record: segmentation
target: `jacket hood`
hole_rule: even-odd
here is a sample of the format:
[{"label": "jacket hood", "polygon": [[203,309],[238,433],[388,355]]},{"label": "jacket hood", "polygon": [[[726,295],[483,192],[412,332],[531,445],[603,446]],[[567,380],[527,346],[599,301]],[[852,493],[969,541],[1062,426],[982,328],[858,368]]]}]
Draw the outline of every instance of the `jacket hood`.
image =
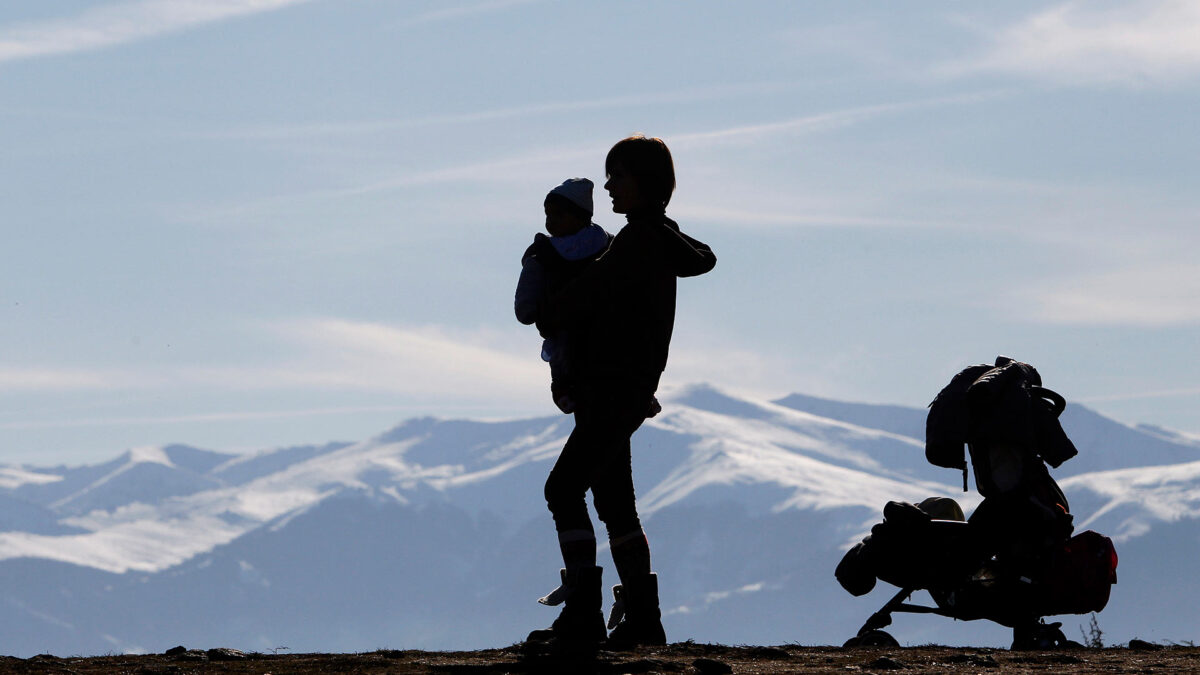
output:
[{"label": "jacket hood", "polygon": [[565,260],[572,261],[579,260],[593,256],[607,247],[610,237],[609,233],[597,224],[593,223],[571,235],[548,238],[556,250]]}]

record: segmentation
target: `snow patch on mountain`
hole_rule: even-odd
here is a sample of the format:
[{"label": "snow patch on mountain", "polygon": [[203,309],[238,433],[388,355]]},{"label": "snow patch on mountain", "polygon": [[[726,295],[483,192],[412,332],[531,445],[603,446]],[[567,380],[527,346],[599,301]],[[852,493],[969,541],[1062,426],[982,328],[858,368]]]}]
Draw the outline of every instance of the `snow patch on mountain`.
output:
[{"label": "snow patch on mountain", "polygon": [[143,463],[156,463],[171,468],[176,468],[163,446],[139,446],[128,451],[127,456],[129,465],[133,465]]},{"label": "snow patch on mountain", "polygon": [[129,571],[154,572],[179,563],[195,555],[232,540],[243,533],[242,529],[232,526],[217,518],[194,517],[185,522],[146,519],[120,524],[92,533],[60,536],[37,535],[21,532],[0,532],[0,560],[16,557],[33,557],[60,561],[116,573]]},{"label": "snow patch on mountain", "polygon": [[932,494],[943,494],[953,489],[945,485],[921,481],[913,482],[887,477],[888,471],[875,459],[828,433],[831,425],[851,438],[872,439],[893,435],[820,419],[810,415],[780,408],[773,412],[793,423],[785,427],[758,419],[745,420],[707,411],[684,408],[665,417],[657,426],[691,434],[701,439],[692,445],[692,460],[681,465],[641,499],[641,509],[649,514],[710,486],[757,485],[774,485],[787,489],[787,496],[772,506],[774,512],[788,508],[825,509],[848,506],[877,507],[890,499],[920,500]]},{"label": "snow patch on mountain", "polygon": [[61,481],[63,476],[24,469],[20,467],[9,466],[0,468],[0,489],[14,489],[24,485],[42,485]]},{"label": "snow patch on mountain", "polygon": [[[359,445],[332,453],[332,457],[318,458],[256,480],[242,486],[206,490],[193,494],[169,498],[157,503],[132,502],[110,510],[99,509],[63,519],[65,524],[90,531],[85,534],[57,537],[16,532],[0,533],[0,560],[18,557],[39,557],[120,573],[131,570],[155,573],[233,540],[279,516],[311,506],[345,486],[362,486],[356,475],[365,466],[388,465],[390,455],[404,450],[403,444],[389,444],[374,448],[366,444],[367,450],[356,455],[346,453]],[[78,493],[51,505],[59,508],[115,480],[150,458],[150,462],[163,466],[152,453],[130,454],[131,460]]]},{"label": "snow patch on mountain", "polygon": [[1144,424],[1140,424],[1135,427],[1137,430],[1163,440],[1182,445],[1188,445],[1200,448],[1200,434],[1187,433],[1154,425]]},{"label": "snow patch on mountain", "polygon": [[1061,485],[1069,494],[1085,490],[1100,498],[1102,505],[1078,525],[1076,529],[1099,528],[1118,542],[1124,542],[1148,532],[1157,523],[1170,523],[1185,519],[1200,519],[1200,461],[1183,464],[1098,472],[1072,477],[1062,481]]}]

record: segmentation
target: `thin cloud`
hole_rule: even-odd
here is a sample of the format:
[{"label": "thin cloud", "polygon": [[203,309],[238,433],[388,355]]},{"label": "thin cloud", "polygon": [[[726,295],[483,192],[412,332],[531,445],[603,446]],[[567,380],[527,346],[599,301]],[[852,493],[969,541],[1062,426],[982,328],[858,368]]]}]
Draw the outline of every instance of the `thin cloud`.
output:
[{"label": "thin cloud", "polygon": [[0,27],[0,63],[36,57],[101,49],[148,38],[230,18],[281,9],[311,0],[142,0],[87,10],[73,17]]},{"label": "thin cloud", "polygon": [[1012,311],[1019,316],[1053,324],[1084,325],[1129,325],[1145,327],[1159,327],[1200,323],[1200,266],[1193,264],[1160,262],[1071,278],[1053,280],[1053,286],[1044,280],[1034,287],[1022,289],[1008,299]]},{"label": "thin cloud", "polygon": [[1147,0],[1112,8],[1097,7],[1097,3],[1068,2],[1037,13],[998,34],[989,50],[977,58],[943,67],[941,72],[955,77],[981,72],[999,72],[1069,83],[1101,83],[1144,84],[1150,82],[1168,82],[1200,75],[1200,4],[1190,0]]},{"label": "thin cloud", "polygon": [[269,390],[366,391],[421,397],[428,396],[451,399],[483,399],[491,397],[526,397],[532,400],[542,395],[549,371],[537,358],[536,339],[520,341],[529,348],[518,354],[509,335],[490,336],[455,333],[437,326],[401,326],[333,319],[286,321],[269,326],[266,331],[281,353],[292,354],[275,362],[249,365],[196,365],[147,368],[104,369],[0,368],[0,393],[148,390],[200,387],[237,392]]},{"label": "thin cloud", "polygon": [[20,368],[0,366],[0,393],[23,393],[57,391],[103,390],[143,386],[147,383],[146,379],[127,372],[95,369],[78,368],[24,367]]},{"label": "thin cloud", "polygon": [[[774,139],[785,133],[797,134],[816,133],[844,128],[885,115],[933,107],[976,104],[1008,95],[1006,90],[991,90],[969,94],[848,108],[768,123],[723,128],[701,132],[673,134],[666,139],[674,148],[703,149],[733,142]],[[347,188],[318,191],[323,196],[354,196],[414,186],[466,181],[489,182],[500,180],[507,182],[519,181],[530,175],[545,175],[560,165],[603,156],[614,139],[605,139],[573,146],[539,150],[468,164],[400,175],[377,181]]]},{"label": "thin cloud", "polygon": [[695,204],[672,209],[672,214],[678,218],[690,222],[708,222],[755,228],[805,227],[910,228],[949,228],[959,225],[923,220],[825,213],[790,213],[715,207]]},{"label": "thin cloud", "polygon": [[[268,212],[307,200],[338,200],[411,188],[455,183],[520,184],[532,178],[573,172],[582,162],[594,163],[604,156],[614,139],[608,137],[566,146],[558,145],[469,163],[426,170],[399,173],[350,184],[275,195],[223,207],[205,209],[191,218],[208,222],[234,220],[259,211]],[[1012,90],[994,89],[964,94],[840,109],[767,123],[729,127],[699,132],[666,135],[672,147],[700,151],[732,143],[777,142],[781,134],[810,134],[838,130],[887,115],[942,106],[973,105],[1012,95]],[[819,214],[785,217],[768,213],[751,213],[737,210],[728,214],[747,226],[776,226],[790,224],[917,227],[942,226],[927,222],[856,215],[836,217]],[[271,128],[230,132],[232,136],[244,135],[261,138],[311,134],[379,131],[404,122],[391,121]],[[663,94],[663,101],[682,101],[758,91],[772,91],[792,85],[778,82],[686,89]],[[526,108],[510,108],[468,114],[474,119],[521,114],[577,105],[598,107],[636,105],[645,102],[641,97],[617,97],[576,104],[542,104]],[[426,119],[420,123],[439,124],[464,119],[462,115]]]},{"label": "thin cloud", "polygon": [[517,390],[539,388],[548,375],[544,365],[536,359],[536,349],[528,350],[534,356],[518,355],[496,344],[496,339],[486,335],[455,334],[438,326],[409,327],[335,319],[315,319],[281,324],[274,329],[295,337],[315,361],[312,375],[299,376],[320,384],[417,394],[494,396]]},{"label": "thin cloud", "polygon": [[403,25],[408,26],[463,19],[464,18],[504,11],[511,8],[543,2],[545,0],[489,0],[487,1],[465,6],[445,7],[423,13],[405,21]]},{"label": "thin cloud", "polygon": [[735,346],[692,346],[684,344],[672,349],[671,358],[660,387],[662,397],[669,398],[697,383],[719,382],[722,390],[764,399],[776,397],[798,390],[822,390],[825,383],[819,375],[800,367],[788,356],[767,355]]},{"label": "thin cloud", "polygon": [[1200,388],[1182,388],[1100,396],[1082,397],[1077,400],[1083,403],[1099,403],[1172,398],[1195,396],[1200,396]]},{"label": "thin cloud", "polygon": [[596,161],[596,157],[603,157],[608,145],[604,143],[594,143],[565,148],[535,151],[507,157],[427,171],[410,173],[358,186],[324,192],[336,196],[353,196],[415,186],[467,182],[489,183],[498,181],[519,182],[529,175],[541,176],[558,173],[557,168],[562,165],[576,165],[582,160]]},{"label": "thin cloud", "polygon": [[795,83],[777,82],[747,83],[684,88],[665,92],[653,92],[597,98],[588,100],[555,101],[469,112],[409,118],[385,119],[289,125],[271,125],[208,133],[202,137],[266,140],[328,136],[370,135],[408,129],[438,126],[450,126],[511,119],[525,119],[531,117],[592,111],[702,102],[777,92],[799,86]]},{"label": "thin cloud", "polygon": [[774,122],[740,126],[696,133],[673,135],[670,140],[674,146],[708,147],[726,142],[743,142],[747,139],[773,137],[786,133],[814,133],[837,130],[886,115],[934,107],[982,103],[1006,96],[1009,92],[1002,90],[990,90],[965,94],[847,108]]},{"label": "thin cloud", "polygon": [[0,429],[19,430],[141,425],[180,424],[203,422],[232,422],[298,418],[382,412],[402,412],[412,410],[413,406],[392,405],[382,406],[357,406],[255,411],[221,412],[201,413],[181,415],[72,418],[64,420],[27,421],[0,423]]}]

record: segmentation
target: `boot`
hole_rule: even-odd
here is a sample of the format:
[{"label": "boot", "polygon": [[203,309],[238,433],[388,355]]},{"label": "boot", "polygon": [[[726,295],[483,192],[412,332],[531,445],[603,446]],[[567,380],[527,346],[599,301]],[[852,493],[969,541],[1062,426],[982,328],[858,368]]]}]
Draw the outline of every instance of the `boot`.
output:
[{"label": "boot", "polygon": [[563,603],[563,607],[558,617],[549,628],[536,630],[528,635],[526,642],[550,642],[570,644],[598,644],[606,640],[606,629],[601,608],[602,602],[601,567],[594,566],[561,570],[562,585],[550,594],[538,600],[543,604],[552,605]]},{"label": "boot", "polygon": [[666,645],[665,633],[661,621],[658,592],[657,578],[654,573],[648,573],[629,580],[625,583],[614,587],[615,602],[609,624],[613,628],[608,637],[607,645],[609,649],[629,649],[641,645]]}]

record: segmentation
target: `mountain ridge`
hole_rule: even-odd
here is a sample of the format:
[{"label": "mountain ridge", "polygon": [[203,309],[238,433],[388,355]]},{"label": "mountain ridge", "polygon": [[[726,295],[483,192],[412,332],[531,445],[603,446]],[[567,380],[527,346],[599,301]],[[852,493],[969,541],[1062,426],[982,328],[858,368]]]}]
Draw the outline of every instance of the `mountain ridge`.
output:
[{"label": "mountain ridge", "polygon": [[[481,613],[498,619],[473,635],[486,644],[517,641],[526,629],[548,620],[531,601],[554,585],[557,553],[540,486],[571,428],[570,417],[559,415],[502,421],[426,418],[409,419],[366,440],[274,449],[239,457],[178,445],[139,450],[92,467],[0,467],[0,503],[29,505],[28,524],[14,514],[0,533],[0,572],[19,581],[0,590],[0,613],[35,626],[21,638],[24,651],[54,651],[45,644],[75,644],[78,649],[151,649],[150,641],[171,626],[212,636],[210,643],[258,649],[285,643],[321,651],[376,649],[391,634],[420,649],[468,646],[454,627]],[[785,641],[796,634],[838,644],[872,611],[837,587],[831,572],[842,551],[866,532],[886,501],[950,495],[970,510],[979,496],[962,492],[958,472],[925,465],[921,439],[902,434],[924,410],[833,401],[796,395],[768,402],[697,384],[664,397],[665,410],[634,436],[639,503],[663,578],[664,619],[671,634],[700,640]],[[1200,448],[1108,420],[1080,406],[1070,406],[1063,422],[1082,453],[1055,472],[1070,498],[1078,525],[1110,534],[1131,560],[1174,560],[1165,532],[1197,533],[1200,461],[1130,467],[1132,459],[1198,458]],[[1121,591],[1142,581],[1123,572],[1112,603],[1124,613],[1112,630],[1130,629],[1170,609],[1139,607]],[[918,617],[898,634],[902,639],[945,642],[943,625]],[[954,629],[963,640],[995,639],[995,626],[979,623]],[[172,613],[180,601],[202,608],[190,622]],[[58,501],[91,485],[89,511],[80,499]],[[820,622],[798,609],[810,603],[823,608]],[[346,627],[334,636],[315,616]],[[1200,629],[1194,618],[1175,617],[1179,626]],[[113,612],[126,618],[123,626],[110,626]],[[124,477],[130,490],[110,489]],[[1181,567],[1176,583],[1189,583]]]}]

